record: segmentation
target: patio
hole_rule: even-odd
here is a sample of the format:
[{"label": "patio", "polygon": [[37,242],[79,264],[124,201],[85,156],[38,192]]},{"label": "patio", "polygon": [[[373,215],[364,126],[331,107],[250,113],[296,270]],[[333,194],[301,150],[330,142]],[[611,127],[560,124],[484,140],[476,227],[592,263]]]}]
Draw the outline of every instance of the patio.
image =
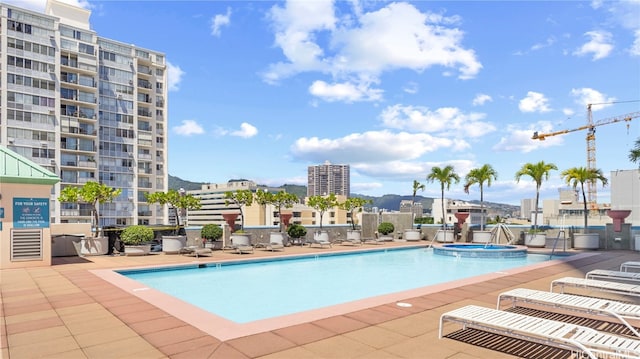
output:
[{"label": "patio", "polygon": [[[640,261],[640,255],[630,251],[598,251],[592,256],[535,270],[530,270],[482,281],[468,281],[459,286],[439,285],[430,294],[407,298],[403,302],[411,303],[413,307],[400,307],[393,302],[305,323],[224,341],[218,339],[95,276],[89,270],[215,261],[299,253],[356,250],[360,247],[334,245],[330,248],[287,247],[283,253],[256,249],[253,254],[242,255],[216,250],[211,257],[194,257],[160,254],[136,257],[117,256],[75,257],[57,257],[51,267],[1,270],[0,307],[2,333],[0,344],[2,358],[17,358],[288,358],[511,358],[515,356],[450,339],[438,339],[439,318],[442,313],[469,304],[494,307],[498,293],[518,287],[547,290],[552,279],[568,276],[580,276],[592,269],[617,269],[622,261]],[[400,246],[404,243],[388,243],[383,246]]]}]

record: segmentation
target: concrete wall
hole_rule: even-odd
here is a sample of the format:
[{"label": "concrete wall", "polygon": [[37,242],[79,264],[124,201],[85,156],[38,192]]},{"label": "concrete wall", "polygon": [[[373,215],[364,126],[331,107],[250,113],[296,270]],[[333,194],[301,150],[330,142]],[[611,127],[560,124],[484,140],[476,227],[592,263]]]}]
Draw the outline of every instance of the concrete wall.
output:
[{"label": "concrete wall", "polygon": [[[47,266],[51,266],[51,236],[49,227],[43,228],[33,228],[41,231],[42,240],[41,251],[42,258],[38,259],[27,259],[11,260],[12,236],[14,229],[14,215],[13,210],[14,198],[43,198],[50,199],[51,185],[18,184],[8,183],[3,183],[1,187],[1,195],[0,208],[3,208],[4,214],[4,218],[0,219],[2,227],[0,231],[0,269],[18,268]],[[16,228],[17,231],[23,228]]]}]

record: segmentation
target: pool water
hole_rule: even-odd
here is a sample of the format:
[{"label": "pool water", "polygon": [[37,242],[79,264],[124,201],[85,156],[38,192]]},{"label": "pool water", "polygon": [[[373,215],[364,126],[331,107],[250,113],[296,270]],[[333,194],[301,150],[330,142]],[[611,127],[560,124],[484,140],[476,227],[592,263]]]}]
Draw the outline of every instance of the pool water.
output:
[{"label": "pool water", "polygon": [[248,263],[212,264],[206,267],[169,270],[139,270],[117,271],[121,274],[215,314],[237,323],[245,323],[310,310],[381,295],[403,291],[547,261],[550,256],[531,254],[523,258],[481,259],[433,255],[433,250],[420,248],[370,251],[335,255],[325,255],[291,259],[262,260]]}]

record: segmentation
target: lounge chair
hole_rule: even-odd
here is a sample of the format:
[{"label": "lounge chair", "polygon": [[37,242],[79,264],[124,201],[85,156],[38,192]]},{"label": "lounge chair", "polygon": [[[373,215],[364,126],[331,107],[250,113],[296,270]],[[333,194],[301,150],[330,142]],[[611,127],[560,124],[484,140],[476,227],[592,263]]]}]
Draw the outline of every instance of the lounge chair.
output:
[{"label": "lounge chair", "polygon": [[565,277],[552,281],[551,284],[550,291],[553,292],[555,287],[560,286],[563,294],[566,287],[579,288],[590,290],[595,290],[617,294],[638,297],[640,296],[640,285],[634,284],[615,282],[591,279],[587,279],[574,277]]},{"label": "lounge chair", "polygon": [[338,240],[334,241],[342,245],[350,245],[354,246],[357,245],[361,245],[363,244],[363,240],[361,239],[348,238],[343,240],[343,239]]},{"label": "lounge chair", "polygon": [[620,271],[627,272],[632,268],[635,269],[640,269],[640,261],[626,261],[628,262],[623,262],[620,266]]},{"label": "lounge chair", "polygon": [[248,253],[253,253],[254,248],[252,244],[250,242],[250,238],[247,236],[235,236],[237,237],[232,237],[232,240],[231,249],[235,251],[235,252],[239,254]]},{"label": "lounge chair", "polygon": [[264,248],[268,250],[274,251],[277,250],[284,250],[284,245],[283,241],[282,236],[275,236],[270,238],[270,243],[268,243],[264,244]]},{"label": "lounge chair", "polygon": [[206,248],[195,246],[189,246],[181,249],[180,253],[187,256],[193,256],[197,258],[200,256],[211,256],[213,253],[211,248]]},{"label": "lounge chair", "polygon": [[373,244],[377,245],[386,243],[384,238],[374,237],[373,238],[369,238],[363,239],[363,243],[366,244]]},{"label": "lounge chair", "polygon": [[583,313],[610,317],[626,326],[635,336],[640,337],[640,334],[627,320],[640,320],[640,305],[636,305],[607,299],[549,292],[523,288],[518,288],[499,294],[497,302],[497,309],[501,309],[503,301],[510,301],[513,308],[519,303],[524,303]]},{"label": "lounge chair", "polygon": [[332,243],[328,240],[324,239],[317,235],[314,235],[314,237],[307,240],[306,242],[309,246],[310,247],[314,245],[319,245],[322,249],[325,245],[326,246],[332,247]]},{"label": "lounge chair", "polygon": [[598,331],[594,329],[578,325],[488,308],[470,305],[443,314],[440,319],[439,338],[443,338],[443,327],[445,322],[459,323],[465,327],[475,328],[493,333],[517,338],[569,350],[582,352],[592,359],[603,358],[640,358],[640,340],[632,339]]},{"label": "lounge chair", "polygon": [[596,279],[617,281],[640,282],[640,273],[633,272],[619,271],[598,269],[587,272],[585,276],[586,279]]}]

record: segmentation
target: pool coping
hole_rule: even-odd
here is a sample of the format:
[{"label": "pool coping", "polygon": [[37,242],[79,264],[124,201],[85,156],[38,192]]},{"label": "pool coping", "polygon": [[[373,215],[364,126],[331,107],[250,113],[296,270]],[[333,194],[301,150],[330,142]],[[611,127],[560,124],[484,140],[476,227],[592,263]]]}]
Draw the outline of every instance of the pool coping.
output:
[{"label": "pool coping", "polygon": [[[542,268],[598,255],[598,253],[581,253],[526,266],[471,277],[448,282],[394,293],[377,296],[297,313],[244,323],[237,323],[216,315],[169,295],[148,287],[143,284],[118,273],[122,271],[206,265],[213,263],[196,261],[184,265],[150,266],[143,266],[126,268],[89,270],[95,275],[123,290],[218,339],[224,341],[314,321],[383,305],[394,303],[411,304],[412,299],[446,290]],[[258,258],[218,260],[225,263],[242,262],[255,262]],[[271,256],[270,260],[287,259],[302,256],[300,255]],[[369,249],[364,251],[379,251],[382,249]],[[331,253],[339,255],[342,251]],[[425,246],[414,246],[420,248]],[[344,251],[350,253],[354,251]]]}]

